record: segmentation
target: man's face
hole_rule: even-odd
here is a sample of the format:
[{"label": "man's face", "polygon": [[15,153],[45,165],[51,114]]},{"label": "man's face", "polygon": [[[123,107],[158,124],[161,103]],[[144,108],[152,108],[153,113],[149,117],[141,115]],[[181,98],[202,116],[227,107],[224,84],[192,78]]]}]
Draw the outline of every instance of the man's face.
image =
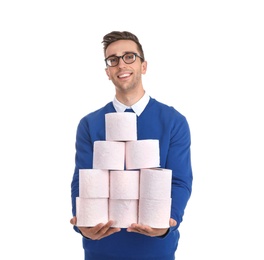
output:
[{"label": "man's face", "polygon": [[[116,87],[116,91],[128,91],[137,88],[142,87],[141,75],[146,73],[147,64],[144,60],[142,63],[140,57],[136,57],[136,59],[133,63],[129,64],[125,63],[121,57],[117,66],[113,67],[107,67],[106,70],[109,80],[111,80]],[[130,40],[120,40],[110,44],[106,50],[106,57],[113,56],[113,55],[117,56],[121,56],[128,52],[135,53],[139,54],[136,43]]]}]

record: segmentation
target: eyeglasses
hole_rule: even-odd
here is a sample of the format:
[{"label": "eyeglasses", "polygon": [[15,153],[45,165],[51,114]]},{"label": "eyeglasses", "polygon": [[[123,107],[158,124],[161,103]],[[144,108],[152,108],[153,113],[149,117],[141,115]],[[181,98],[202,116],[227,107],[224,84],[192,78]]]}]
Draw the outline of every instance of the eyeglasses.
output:
[{"label": "eyeglasses", "polygon": [[113,67],[117,66],[119,63],[120,58],[127,64],[131,64],[136,61],[136,57],[138,57],[144,61],[144,58],[139,55],[136,53],[127,53],[121,56],[113,56],[115,55],[105,58],[106,66]]}]

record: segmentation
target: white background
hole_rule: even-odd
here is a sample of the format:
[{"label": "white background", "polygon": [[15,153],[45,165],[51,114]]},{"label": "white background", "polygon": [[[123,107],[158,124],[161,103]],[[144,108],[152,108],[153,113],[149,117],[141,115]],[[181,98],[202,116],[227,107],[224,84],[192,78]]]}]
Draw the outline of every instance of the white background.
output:
[{"label": "white background", "polygon": [[263,187],[264,107],[263,103],[264,71],[264,21],[262,1],[251,0],[193,1],[105,1],[29,0],[21,1],[3,0],[0,4],[0,123],[0,147],[1,155],[0,172],[1,226],[0,234],[1,242],[0,259],[39,259],[84,259],[80,236],[73,231],[69,221],[71,217],[70,185],[74,167],[76,127],[81,117],[111,101],[114,96],[114,87],[105,75],[101,40],[105,34],[114,30],[127,30],[136,34],[142,43],[148,65],[147,74],[143,76],[144,87],[151,96],[174,107],[186,116],[190,125],[192,137],[192,157],[194,178],[193,193],[185,212],[184,220],[180,228],[181,236],[176,260],[264,259],[263,246],[263,200],[264,196]]}]

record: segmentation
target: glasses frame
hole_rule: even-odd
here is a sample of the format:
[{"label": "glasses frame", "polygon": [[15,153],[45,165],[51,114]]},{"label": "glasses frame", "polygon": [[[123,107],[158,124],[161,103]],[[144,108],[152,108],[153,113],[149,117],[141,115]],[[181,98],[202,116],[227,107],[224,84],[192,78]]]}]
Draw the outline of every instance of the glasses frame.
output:
[{"label": "glasses frame", "polygon": [[[139,57],[143,62],[144,60],[145,59],[136,53],[132,52],[128,52],[121,56],[113,55],[109,56],[103,60],[105,61],[107,67],[114,67],[118,65],[121,57],[123,61],[127,64],[131,64],[135,62],[136,61],[136,57]],[[131,54],[135,55],[135,60],[133,61],[134,62],[128,63],[124,60],[124,56],[129,55],[127,54]],[[112,57],[114,57],[118,58],[118,61],[116,65],[112,66],[107,63],[107,60]]]}]

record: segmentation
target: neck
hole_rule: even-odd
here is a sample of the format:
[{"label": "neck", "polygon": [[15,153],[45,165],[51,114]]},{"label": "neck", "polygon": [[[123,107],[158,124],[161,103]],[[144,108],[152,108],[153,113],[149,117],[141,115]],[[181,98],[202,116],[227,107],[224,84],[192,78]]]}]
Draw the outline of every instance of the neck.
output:
[{"label": "neck", "polygon": [[125,105],[130,107],[131,106],[136,103],[144,96],[145,92],[143,88],[141,90],[136,92],[137,93],[127,93],[121,92],[123,93],[117,92],[116,93],[116,97],[118,101]]}]

